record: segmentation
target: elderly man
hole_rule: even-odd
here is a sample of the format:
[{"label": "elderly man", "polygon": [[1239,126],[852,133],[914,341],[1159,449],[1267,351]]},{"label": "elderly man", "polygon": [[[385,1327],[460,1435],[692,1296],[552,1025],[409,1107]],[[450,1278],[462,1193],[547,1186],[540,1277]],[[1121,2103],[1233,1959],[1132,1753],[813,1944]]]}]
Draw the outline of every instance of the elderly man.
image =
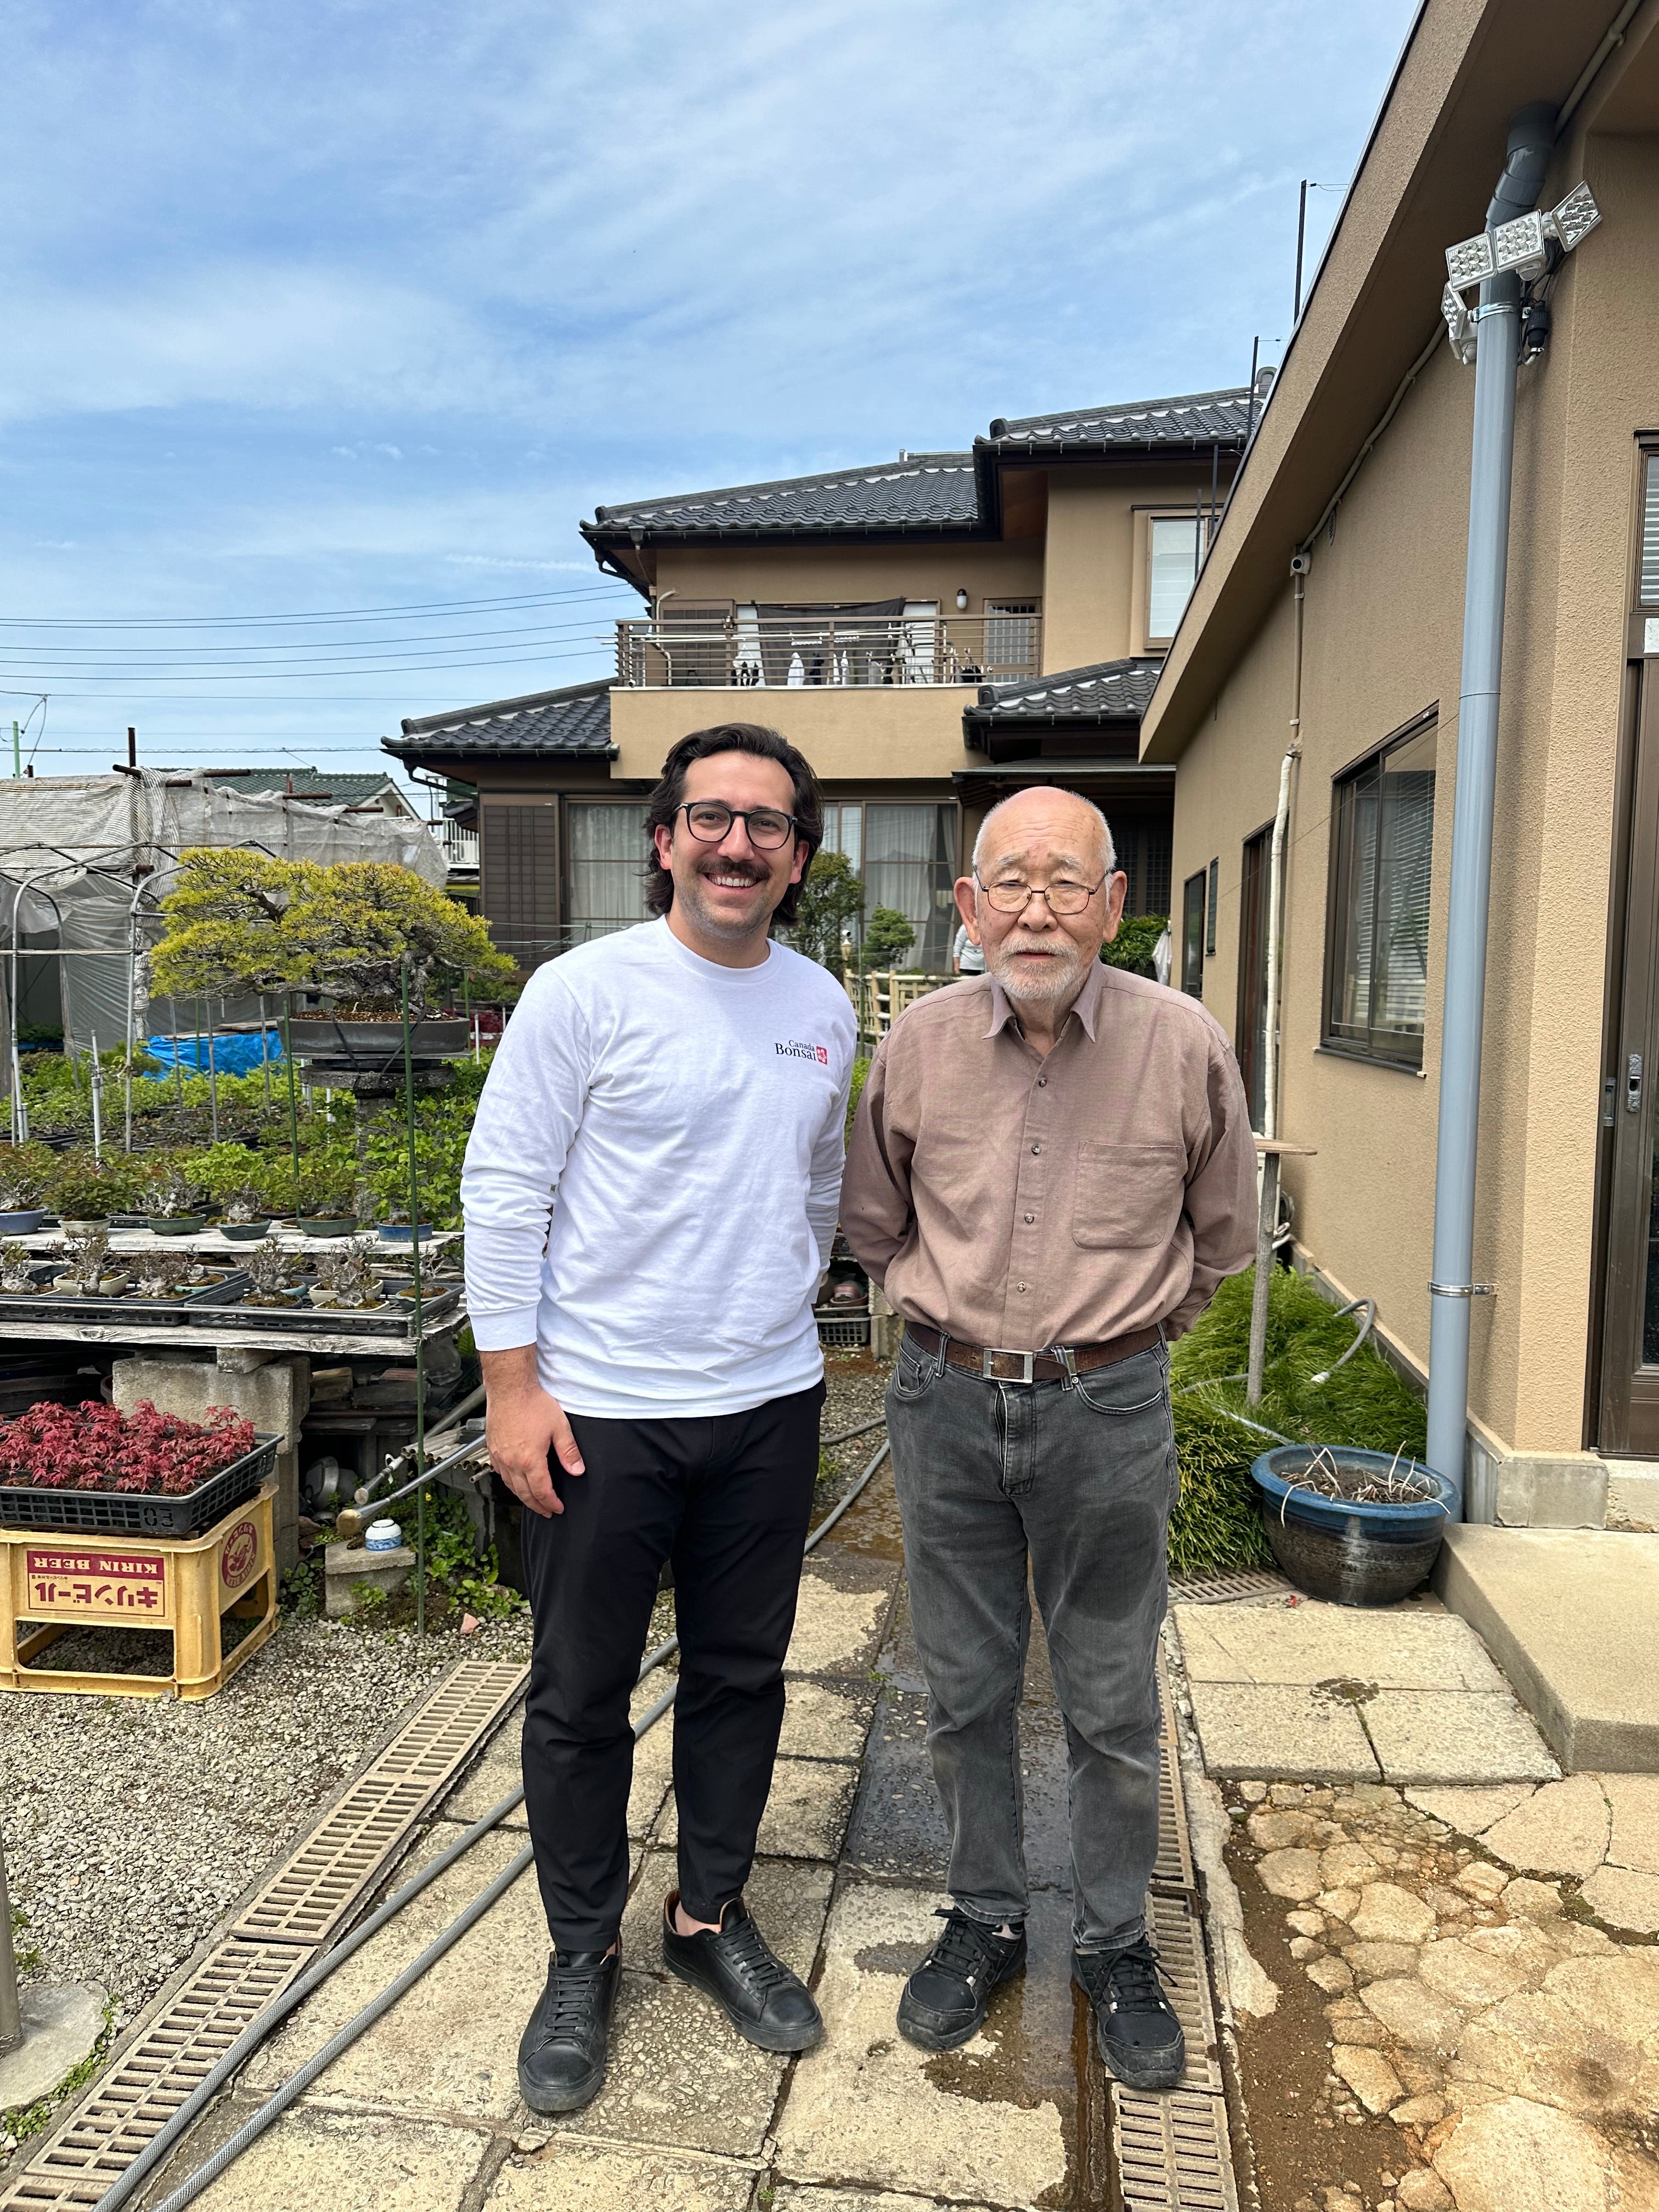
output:
[{"label": "elderly man", "polygon": [[1127,888],[1103,817],[1079,796],[1036,787],[988,815],[956,899],[988,970],[914,1005],[877,1052],[852,1139],[841,1218],[855,1253],[907,1323],[887,1402],[915,1636],[931,1697],[928,1746],[952,1835],[945,1929],[908,1980],[897,2012],[901,2033],[930,2051],[957,2047],[979,2028],[993,1989],[1024,1963],[1026,1901],[1017,1717],[1029,1633],[1028,1576],[1042,1612],[1069,1747],[1075,1979],[1092,2001],[1103,2058],[1127,2087],[1165,2089],[1181,2079],[1185,2051],[1142,1917],[1158,1838],[1158,1714],[1153,1662],[1164,1605],[1167,1518],[1178,1491],[1164,1347],[1199,1316],[1223,1278],[1249,1264],[1255,1228],[1254,1150],[1246,1097],[1226,1036],[1193,999],[1102,963],[1099,948],[1116,933]]}]

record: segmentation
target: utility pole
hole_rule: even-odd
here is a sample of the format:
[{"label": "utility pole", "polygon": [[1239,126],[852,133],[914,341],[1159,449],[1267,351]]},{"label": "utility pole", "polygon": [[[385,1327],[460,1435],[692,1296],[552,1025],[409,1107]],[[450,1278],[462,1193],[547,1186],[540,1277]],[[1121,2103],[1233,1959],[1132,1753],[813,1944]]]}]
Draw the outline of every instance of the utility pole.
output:
[{"label": "utility pole", "polygon": [[130,768],[136,769],[137,763],[137,741],[136,728],[129,725],[126,732],[128,763]]},{"label": "utility pole", "polygon": [[1310,180],[1301,180],[1292,324],[1293,331],[1299,319],[1302,296],[1307,204]]}]

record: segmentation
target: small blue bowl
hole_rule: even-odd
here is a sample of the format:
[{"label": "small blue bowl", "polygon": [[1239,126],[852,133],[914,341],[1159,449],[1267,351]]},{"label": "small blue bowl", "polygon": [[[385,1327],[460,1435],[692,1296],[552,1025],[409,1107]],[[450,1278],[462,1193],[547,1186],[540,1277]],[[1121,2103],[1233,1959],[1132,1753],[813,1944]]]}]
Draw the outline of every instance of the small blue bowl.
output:
[{"label": "small blue bowl", "polygon": [[[1276,1559],[1291,1581],[1309,1595],[1349,1605],[1377,1605],[1395,1602],[1417,1587],[1431,1571],[1449,1522],[1459,1516],[1459,1496],[1452,1483],[1420,1462],[1358,1448],[1286,1446],[1263,1454],[1252,1463],[1251,1474],[1260,1492],[1264,1529]],[[1312,1462],[1322,1455],[1345,1472],[1382,1477],[1394,1468],[1431,1486],[1432,1494],[1415,1503],[1374,1504],[1333,1498],[1297,1485]]]},{"label": "small blue bowl", "polygon": [[434,1234],[433,1224],[422,1223],[416,1226],[406,1224],[384,1224],[380,1225],[379,1234],[380,1240],[391,1243],[413,1242],[417,1235],[422,1242]]}]

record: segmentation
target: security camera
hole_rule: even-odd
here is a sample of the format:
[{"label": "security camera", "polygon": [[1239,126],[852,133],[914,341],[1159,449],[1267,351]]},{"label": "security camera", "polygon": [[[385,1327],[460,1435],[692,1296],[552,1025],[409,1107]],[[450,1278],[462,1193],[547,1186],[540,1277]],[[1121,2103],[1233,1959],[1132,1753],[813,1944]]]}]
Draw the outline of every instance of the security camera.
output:
[{"label": "security camera", "polygon": [[1308,552],[1297,552],[1292,557],[1290,565],[1291,573],[1297,576],[1304,576],[1310,572],[1311,556]]}]

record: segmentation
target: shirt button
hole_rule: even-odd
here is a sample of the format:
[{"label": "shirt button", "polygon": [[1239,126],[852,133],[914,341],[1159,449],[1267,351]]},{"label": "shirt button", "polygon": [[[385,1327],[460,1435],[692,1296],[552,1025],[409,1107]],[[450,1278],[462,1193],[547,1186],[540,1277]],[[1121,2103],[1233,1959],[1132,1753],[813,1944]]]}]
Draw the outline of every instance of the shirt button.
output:
[{"label": "shirt button", "polygon": [[1029,1224],[1034,1223],[1036,1218],[1033,1213],[1028,1212],[1024,1215],[1024,1221]]},{"label": "shirt button", "polygon": [[1047,1076],[1037,1078],[1037,1087],[1046,1087],[1048,1080]]},{"label": "shirt button", "polygon": [[1034,1155],[1040,1153],[1042,1148],[1040,1144],[1034,1144],[1031,1147],[1031,1151]]},{"label": "shirt button", "polygon": [[1025,1293],[1028,1286],[1022,1283],[1016,1285],[1018,1291],[1022,1294]]}]

